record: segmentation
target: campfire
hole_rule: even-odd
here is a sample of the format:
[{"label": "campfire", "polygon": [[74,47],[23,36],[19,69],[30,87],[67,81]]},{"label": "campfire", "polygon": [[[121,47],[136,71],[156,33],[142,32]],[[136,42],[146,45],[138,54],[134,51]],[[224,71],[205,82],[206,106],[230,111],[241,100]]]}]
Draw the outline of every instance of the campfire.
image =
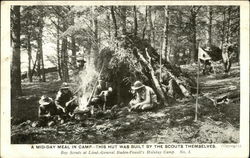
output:
[{"label": "campfire", "polygon": [[94,87],[94,85],[96,81],[98,76],[98,72],[95,71],[94,67],[88,64],[85,69],[79,72],[79,86],[80,90],[77,96],[77,98],[79,105],[78,110],[83,110],[87,109],[88,99],[89,98]]}]

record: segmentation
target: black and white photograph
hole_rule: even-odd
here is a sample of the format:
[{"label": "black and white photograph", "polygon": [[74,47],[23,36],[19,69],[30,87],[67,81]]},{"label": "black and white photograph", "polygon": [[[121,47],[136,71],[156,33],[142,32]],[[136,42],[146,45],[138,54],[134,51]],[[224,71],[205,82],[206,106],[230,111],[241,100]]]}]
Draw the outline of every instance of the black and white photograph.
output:
[{"label": "black and white photograph", "polygon": [[[242,54],[250,52],[242,52],[241,30],[241,9],[240,5],[177,5],[150,5],[136,4],[118,5],[111,3],[103,3],[106,5],[71,5],[60,3],[56,5],[11,5],[9,11],[10,19],[9,24],[10,52],[5,52],[10,58],[9,64],[10,118],[10,145],[50,144],[176,144],[239,144],[241,135],[241,107],[250,105],[241,105],[241,88],[242,75],[249,76],[249,72],[242,72]],[[9,74],[1,74],[2,77]]]}]

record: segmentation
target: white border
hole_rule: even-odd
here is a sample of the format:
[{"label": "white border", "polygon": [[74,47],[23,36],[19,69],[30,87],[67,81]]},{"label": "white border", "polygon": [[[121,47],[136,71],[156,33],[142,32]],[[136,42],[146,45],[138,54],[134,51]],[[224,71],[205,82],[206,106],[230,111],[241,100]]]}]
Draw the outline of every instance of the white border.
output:
[{"label": "white border", "polygon": [[[240,22],[241,27],[240,42],[241,45],[240,50],[241,54],[240,55],[241,62],[240,71],[241,69],[240,76],[241,74],[240,83],[241,95],[240,102],[241,100],[240,109],[240,143],[238,148],[226,148],[221,144],[216,144],[216,149],[190,149],[193,154],[189,155],[174,154],[174,157],[247,157],[249,152],[249,76],[249,2],[245,1],[173,1],[103,1],[34,1],[5,1],[1,3],[1,53],[1,153],[3,158],[7,157],[11,158],[20,157],[88,157],[140,157],[137,155],[77,155],[72,156],[66,155],[64,156],[60,154],[60,150],[51,149],[36,150],[31,150],[31,145],[11,145],[10,142],[10,61],[11,57],[10,42],[10,6],[13,5],[240,5],[240,13],[241,17]],[[164,156],[173,157],[170,155],[145,155],[142,157],[166,157]]]}]

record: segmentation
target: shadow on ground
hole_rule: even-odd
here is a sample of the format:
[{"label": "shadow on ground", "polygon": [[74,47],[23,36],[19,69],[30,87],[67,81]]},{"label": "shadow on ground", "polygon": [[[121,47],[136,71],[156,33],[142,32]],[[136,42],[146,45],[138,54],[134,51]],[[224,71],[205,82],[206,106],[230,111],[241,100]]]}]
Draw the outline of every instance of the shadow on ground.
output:
[{"label": "shadow on ground", "polygon": [[[226,76],[221,74],[206,76],[201,76],[201,86],[202,90],[199,99],[199,105],[198,109],[199,113],[197,122],[194,122],[195,98],[179,100],[173,104],[151,112],[131,113],[125,110],[121,110],[114,114],[109,114],[98,117],[91,117],[82,121],[72,120],[63,124],[55,125],[51,127],[32,127],[32,123],[37,119],[38,100],[41,95],[46,94],[53,98],[62,82],[30,83],[23,83],[23,88],[24,96],[18,98],[13,102],[12,107],[11,144],[34,144],[38,143],[57,144],[57,143],[64,144],[108,144],[131,143],[135,144],[140,143],[150,143],[157,144],[162,143],[166,144],[171,143],[239,143],[240,105],[239,66],[233,66],[231,74]],[[230,101],[226,103],[214,104],[215,99],[224,95],[229,97]]]}]

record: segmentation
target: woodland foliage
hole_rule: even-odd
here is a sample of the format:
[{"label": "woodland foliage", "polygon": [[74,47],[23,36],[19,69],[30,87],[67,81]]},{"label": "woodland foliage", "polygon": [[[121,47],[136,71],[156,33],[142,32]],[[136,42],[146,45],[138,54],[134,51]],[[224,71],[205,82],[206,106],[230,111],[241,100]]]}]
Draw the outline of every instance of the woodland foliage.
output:
[{"label": "woodland foliage", "polygon": [[[161,67],[160,72],[164,74],[164,71],[171,72],[175,77],[185,74],[178,69],[180,64],[187,64],[195,62],[197,57],[197,50],[198,46],[213,46],[213,48],[221,48],[223,43],[227,42],[239,44],[239,16],[240,14],[238,6],[20,6],[20,27],[13,27],[13,32],[20,32],[20,47],[21,53],[27,53],[28,57],[25,61],[28,61],[27,71],[17,72],[18,73],[26,73],[31,83],[35,73],[41,81],[46,81],[45,67],[44,62],[49,61],[57,67],[58,73],[58,78],[64,81],[70,81],[72,78],[77,66],[76,60],[79,55],[84,57],[90,65],[95,65],[97,72],[104,62],[105,64],[106,78],[117,85],[122,82],[126,85],[130,84],[136,79],[142,80],[148,83],[150,79],[144,74],[145,68],[134,51],[137,49],[145,56],[145,48],[147,48],[151,58],[152,67],[157,75],[161,65],[165,65],[166,71]],[[43,46],[48,43],[54,45],[54,52],[47,52]],[[16,21],[14,14],[12,14],[12,27]],[[168,85],[165,80],[158,77],[159,81]],[[21,82],[13,82],[13,87],[17,84]],[[13,62],[13,69],[18,62]],[[160,76],[167,79],[168,75],[164,76]],[[10,10],[14,13],[14,7]],[[14,44],[17,41],[12,40]]]}]

